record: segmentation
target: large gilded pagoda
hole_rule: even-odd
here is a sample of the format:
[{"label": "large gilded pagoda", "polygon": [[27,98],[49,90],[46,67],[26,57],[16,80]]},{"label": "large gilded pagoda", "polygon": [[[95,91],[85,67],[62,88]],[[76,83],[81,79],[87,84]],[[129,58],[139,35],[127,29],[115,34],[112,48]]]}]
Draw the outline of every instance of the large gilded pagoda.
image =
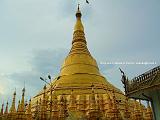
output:
[{"label": "large gilded pagoda", "polygon": [[20,101],[17,110],[15,107],[15,99],[16,93],[14,93],[12,105],[10,111],[8,111],[8,103],[7,103],[5,112],[4,109],[4,105],[3,103],[0,115],[0,120],[35,120],[152,120],[152,112],[149,103],[147,107],[143,106],[140,101],[132,100],[128,99],[124,94],[124,93],[114,86],[108,82],[106,78],[100,73],[96,60],[92,57],[87,47],[87,42],[85,36],[84,29],[83,25],[81,21],[81,17],[82,15],[78,5],[78,9],[76,13],[76,22],[73,34],[72,47],[68,55],[65,59],[60,71],[60,74],[41,90],[36,96],[32,98],[28,105],[24,106],[24,95],[25,89],[22,90],[22,100]]},{"label": "large gilded pagoda", "polygon": [[76,13],[76,23],[74,27],[73,38],[72,43],[72,47],[61,68],[59,76],[54,79],[51,84],[46,87],[35,96],[32,100],[32,110],[34,114],[35,118],[42,118],[42,116],[38,114],[40,109],[43,114],[43,118],[64,120],[66,118],[75,120],[76,119],[98,120],[99,119],[110,120],[110,119],[114,120],[131,119],[140,120],[145,118],[145,110],[146,108],[139,103],[132,100],[128,100],[122,92],[107,81],[105,77],[101,75],[96,61],[91,55],[87,47],[87,42],[85,37],[84,28],[81,19],[82,15],[78,5],[78,9]]}]

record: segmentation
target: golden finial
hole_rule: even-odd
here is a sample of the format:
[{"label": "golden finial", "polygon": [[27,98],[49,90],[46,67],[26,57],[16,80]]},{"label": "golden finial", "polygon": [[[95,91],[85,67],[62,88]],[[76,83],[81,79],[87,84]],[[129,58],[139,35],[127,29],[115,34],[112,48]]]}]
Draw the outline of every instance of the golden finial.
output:
[{"label": "golden finial", "polygon": [[80,9],[80,4],[78,4],[77,13],[76,11],[76,15],[77,19],[79,17],[80,19],[82,15]]},{"label": "golden finial", "polygon": [[27,114],[31,114],[31,98],[29,101],[28,108],[26,112]]},{"label": "golden finial", "polygon": [[74,28],[74,31],[84,31],[83,25],[82,24],[81,19],[82,13],[81,15],[80,6],[79,8],[80,4],[78,4],[78,6],[76,14],[77,21]]}]

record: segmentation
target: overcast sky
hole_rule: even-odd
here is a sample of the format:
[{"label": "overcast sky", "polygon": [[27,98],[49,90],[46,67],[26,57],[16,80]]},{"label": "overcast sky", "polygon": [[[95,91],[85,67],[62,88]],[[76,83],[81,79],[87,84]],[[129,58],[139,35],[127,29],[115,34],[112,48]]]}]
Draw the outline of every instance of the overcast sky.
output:
[{"label": "overcast sky", "polygon": [[[77,0],[0,0],[0,102],[12,99],[12,95],[15,87],[18,95],[17,99],[20,99],[22,89],[25,81],[26,91],[26,97],[34,96],[42,87],[45,84],[39,80],[40,75],[44,77],[48,74],[50,74],[54,77],[58,75],[60,67],[71,46],[73,29],[75,22],[75,14],[77,7]],[[123,87],[120,80],[121,76],[118,68],[121,67],[126,73],[130,79],[154,67],[159,65],[160,61],[160,11],[160,0],[91,0],[89,5],[85,3],[85,0],[79,0],[83,16],[82,18],[84,26],[89,50],[99,65],[102,74],[106,76],[107,80],[123,91]],[[99,64],[103,62],[154,62],[157,64],[147,65],[109,65]]]}]

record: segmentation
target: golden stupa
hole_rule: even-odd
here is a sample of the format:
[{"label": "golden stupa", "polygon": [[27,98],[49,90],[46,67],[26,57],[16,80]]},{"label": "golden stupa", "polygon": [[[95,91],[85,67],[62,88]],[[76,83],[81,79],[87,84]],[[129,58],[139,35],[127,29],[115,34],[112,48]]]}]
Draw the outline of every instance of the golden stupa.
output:
[{"label": "golden stupa", "polygon": [[139,113],[133,112],[135,108],[137,112],[138,111],[145,111],[141,108],[136,106],[141,105],[133,100],[129,100],[125,97],[124,93],[114,86],[108,82],[106,78],[100,73],[96,60],[92,57],[87,47],[87,42],[85,37],[84,28],[81,19],[82,15],[78,5],[78,9],[76,13],[76,23],[74,27],[73,38],[72,43],[72,47],[61,68],[59,76],[54,79],[51,84],[44,87],[44,89],[39,92],[32,100],[32,112],[35,119],[44,119],[62,120],[66,119],[71,120],[102,120],[100,119],[107,120],[120,120],[124,119],[133,120],[131,119],[141,120],[145,114],[140,114],[140,117],[136,117],[137,113],[139,116]]}]

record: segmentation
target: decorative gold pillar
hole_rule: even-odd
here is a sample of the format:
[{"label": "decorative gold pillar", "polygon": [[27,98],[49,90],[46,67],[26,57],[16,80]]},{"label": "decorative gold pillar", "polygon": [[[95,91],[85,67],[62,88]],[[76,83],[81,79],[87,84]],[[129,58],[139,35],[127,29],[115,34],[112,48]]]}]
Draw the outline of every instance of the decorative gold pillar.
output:
[{"label": "decorative gold pillar", "polygon": [[47,108],[46,95],[46,84],[43,89],[44,90],[42,102],[41,100],[41,105],[40,108],[41,106],[40,113],[40,120],[47,120]]},{"label": "decorative gold pillar", "polygon": [[76,96],[73,92],[73,91],[72,89],[70,97],[69,102],[68,110],[71,112],[72,112],[76,111],[77,107],[76,103],[77,105],[76,100]]},{"label": "decorative gold pillar", "polygon": [[68,113],[67,112],[66,99],[64,95],[62,95],[59,102],[59,119],[57,120],[65,120],[65,118],[66,118]]},{"label": "decorative gold pillar", "polygon": [[80,115],[80,119],[84,119],[87,118],[86,113],[87,112],[86,107],[87,107],[86,100],[86,95],[84,94],[80,95],[79,94],[77,106],[77,110],[81,113]]},{"label": "decorative gold pillar", "polygon": [[53,103],[52,106],[52,118],[56,120],[58,120],[58,102],[57,95],[53,93],[53,95],[52,100],[53,98],[52,103]]}]

